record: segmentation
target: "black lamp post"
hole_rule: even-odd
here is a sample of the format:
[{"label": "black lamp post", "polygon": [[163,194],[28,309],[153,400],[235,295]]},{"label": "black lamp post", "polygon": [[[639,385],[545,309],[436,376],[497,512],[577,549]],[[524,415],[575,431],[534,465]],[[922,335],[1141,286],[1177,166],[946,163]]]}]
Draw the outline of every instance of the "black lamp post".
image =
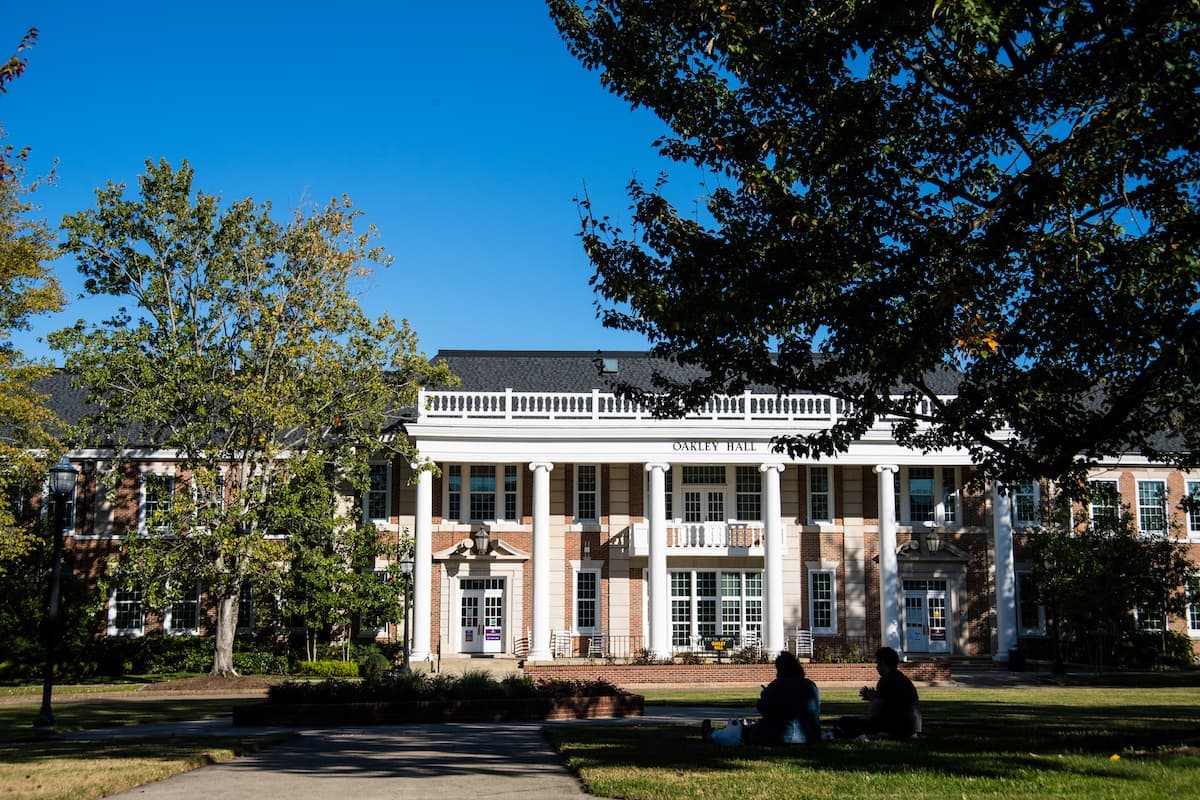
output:
[{"label": "black lamp post", "polygon": [[412,575],[415,562],[411,556],[403,556],[400,562],[403,584],[402,588],[403,596],[404,627],[403,636],[403,657],[401,670],[404,674],[410,671],[410,620],[411,614],[410,591],[412,583]]},{"label": "black lamp post", "polygon": [[48,488],[54,499],[53,542],[50,589],[46,615],[44,621],[45,659],[42,705],[33,726],[38,729],[52,730],[55,722],[51,706],[54,667],[59,636],[58,619],[61,579],[65,515],[65,506],[74,496],[78,475],[65,454],[50,470]]}]

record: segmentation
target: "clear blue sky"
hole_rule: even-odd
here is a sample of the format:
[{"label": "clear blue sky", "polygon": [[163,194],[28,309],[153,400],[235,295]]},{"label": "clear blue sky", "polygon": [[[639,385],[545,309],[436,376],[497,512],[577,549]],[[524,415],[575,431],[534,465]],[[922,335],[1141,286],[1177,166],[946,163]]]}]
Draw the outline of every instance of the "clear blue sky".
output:
[{"label": "clear blue sky", "polygon": [[[361,297],[367,310],[409,319],[428,354],[447,348],[641,349],[642,338],[604,329],[595,317],[590,268],[577,238],[578,212],[572,200],[586,183],[597,210],[627,218],[625,185],[635,172],[649,180],[665,166],[650,143],[665,129],[648,111],[632,111],[571,57],[539,0],[350,3],[270,2],[69,2],[45,0],[8,8],[0,22],[0,55],[8,58],[29,26],[41,30],[26,71],[0,99],[0,117],[12,145],[32,147],[30,174],[45,174],[57,160],[57,183],[36,195],[47,220],[93,206],[95,189],[110,180],[133,185],[146,159],[190,160],[198,187],[229,200],[251,196],[284,211],[346,193],[378,229],[396,264],[373,278]],[[81,318],[98,320],[107,308],[81,299],[73,262],[60,261],[55,268],[72,300],[64,314],[37,319],[35,332],[13,338],[29,355],[49,355],[36,338]]]}]

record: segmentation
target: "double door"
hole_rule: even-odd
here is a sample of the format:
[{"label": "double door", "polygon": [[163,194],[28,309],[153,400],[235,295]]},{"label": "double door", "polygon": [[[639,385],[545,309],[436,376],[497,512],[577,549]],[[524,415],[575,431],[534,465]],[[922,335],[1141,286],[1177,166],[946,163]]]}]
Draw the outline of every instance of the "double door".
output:
[{"label": "double door", "polygon": [[902,581],[904,609],[903,614],[903,623],[905,634],[904,650],[914,653],[951,653],[950,639],[948,635],[947,584],[945,580],[920,580],[906,579]]},{"label": "double door", "polygon": [[460,620],[460,653],[498,654],[504,652],[504,611],[505,595],[503,578],[469,578],[461,580]]}]

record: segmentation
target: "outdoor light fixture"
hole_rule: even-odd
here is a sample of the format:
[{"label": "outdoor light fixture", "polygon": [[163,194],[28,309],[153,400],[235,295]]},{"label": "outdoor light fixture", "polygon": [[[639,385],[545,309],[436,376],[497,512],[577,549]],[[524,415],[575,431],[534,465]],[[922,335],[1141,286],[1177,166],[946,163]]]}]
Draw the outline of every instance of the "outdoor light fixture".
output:
[{"label": "outdoor light fixture", "polygon": [[486,528],[480,527],[472,536],[475,544],[476,554],[482,556],[487,554],[490,543],[490,535]]},{"label": "outdoor light fixture", "polygon": [[925,524],[927,531],[925,538],[925,542],[927,550],[930,554],[934,554],[939,551],[942,543],[937,528],[937,523],[932,521],[926,521]]},{"label": "outdoor light fixture", "polygon": [[61,571],[65,518],[65,505],[74,498],[78,475],[67,456],[63,456],[50,470],[47,484],[48,492],[54,499],[53,544],[51,570],[51,580],[44,626],[45,644],[45,660],[42,703],[38,715],[33,724],[34,728],[42,730],[52,730],[55,724],[51,706],[54,670],[59,633],[57,623],[61,581]]}]

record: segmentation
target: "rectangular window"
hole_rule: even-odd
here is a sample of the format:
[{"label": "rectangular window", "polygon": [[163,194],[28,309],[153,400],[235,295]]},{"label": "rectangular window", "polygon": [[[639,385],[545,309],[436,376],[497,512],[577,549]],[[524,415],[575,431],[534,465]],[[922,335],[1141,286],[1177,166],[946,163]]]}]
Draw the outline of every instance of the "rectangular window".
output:
[{"label": "rectangular window", "polygon": [[1186,481],[1187,502],[1188,534],[1191,539],[1200,538],[1200,481]]},{"label": "rectangular window", "polygon": [[808,474],[808,497],[810,522],[832,522],[832,508],[829,472],[829,468],[822,466],[811,466],[807,468]]},{"label": "rectangular window", "polygon": [[810,629],[813,633],[828,634],[833,634],[837,632],[836,598],[835,587],[835,573],[831,570],[811,570],[809,576]]},{"label": "rectangular window", "polygon": [[707,493],[706,516],[706,521],[723,521],[725,517],[724,493],[720,491],[711,491]]},{"label": "rectangular window", "polygon": [[139,636],[144,633],[144,615],[142,601],[142,592],[140,588],[115,589],[110,599],[108,631],[110,635]]},{"label": "rectangular window", "polygon": [[1187,615],[1189,632],[1193,635],[1200,635],[1200,576],[1193,576],[1188,579],[1187,588],[1188,601],[1187,610]]},{"label": "rectangular window", "polygon": [[1013,492],[1013,509],[1014,523],[1017,527],[1037,525],[1040,521],[1039,504],[1039,485],[1033,481],[1018,483]]},{"label": "rectangular window", "polygon": [[143,473],[142,478],[143,489],[142,506],[142,530],[151,527],[158,529],[169,529],[169,520],[165,517],[171,510],[174,492],[174,476],[170,475],[153,473]]},{"label": "rectangular window", "polygon": [[1139,532],[1147,534],[1152,533],[1166,533],[1166,497],[1165,482],[1156,480],[1137,482]]},{"label": "rectangular window", "polygon": [[575,520],[593,522],[599,520],[598,509],[598,496],[599,492],[598,479],[598,467],[594,465],[577,465],[575,472],[575,506]]},{"label": "rectangular window", "polygon": [[169,604],[164,621],[167,632],[178,635],[199,633],[199,586],[194,584],[189,591],[185,591],[183,596]]},{"label": "rectangular window", "polygon": [[597,571],[591,570],[584,570],[576,573],[575,596],[575,628],[577,632],[584,633],[594,632],[598,629],[599,623],[598,607],[599,601],[599,575]]},{"label": "rectangular window", "polygon": [[503,481],[504,499],[504,520],[511,521],[517,521],[518,473],[516,465],[505,465]]},{"label": "rectangular window", "polygon": [[736,471],[736,486],[735,509],[736,519],[743,521],[758,521],[762,519],[761,476],[758,468],[751,466],[737,466]]},{"label": "rectangular window", "polygon": [[940,510],[942,524],[955,524],[958,520],[958,498],[959,494],[956,470],[952,467],[943,467],[941,471],[942,480],[941,485],[942,500]]},{"label": "rectangular window", "polygon": [[665,502],[665,520],[674,520],[673,470],[669,469],[664,472]]},{"label": "rectangular window", "polygon": [[1032,573],[1026,572],[1018,572],[1016,582],[1019,635],[1030,636],[1040,636],[1045,635],[1045,607],[1037,602],[1037,592]]},{"label": "rectangular window", "polygon": [[682,466],[682,484],[687,485],[724,485],[726,481],[726,471],[724,466],[716,465],[693,466]]},{"label": "rectangular window", "polygon": [[677,648],[690,648],[693,644],[693,637],[700,638],[718,636],[744,637],[748,635],[760,638],[762,627],[762,573],[706,571],[680,571],[671,573],[672,645]]},{"label": "rectangular window", "polygon": [[934,469],[930,467],[908,467],[908,488],[909,510],[908,519],[912,522],[934,521],[935,517],[935,486]]},{"label": "rectangular window", "polygon": [[251,584],[245,582],[241,588],[239,598],[237,628],[239,633],[249,633],[253,631],[255,622],[254,613],[253,593]]},{"label": "rectangular window", "polygon": [[386,520],[389,516],[389,466],[385,464],[370,464],[368,470],[368,477],[369,483],[364,502],[365,515],[367,520]]},{"label": "rectangular window", "polygon": [[684,491],[684,513],[683,518],[684,522],[693,523],[698,523],[702,521],[701,504],[701,493],[697,491]]},{"label": "rectangular window", "polygon": [[471,520],[491,520],[496,519],[496,474],[495,467],[491,465],[475,465],[470,467],[469,486],[469,507]]},{"label": "rectangular window", "polygon": [[671,574],[672,645],[676,647],[690,647],[692,639],[691,624],[691,572],[676,572]]},{"label": "rectangular window", "polygon": [[452,520],[462,520],[462,465],[450,465],[446,472],[447,496],[447,511],[446,518]]},{"label": "rectangular window", "polygon": [[1089,482],[1089,518],[1092,527],[1104,530],[1113,530],[1117,527],[1119,519],[1119,492],[1117,480],[1093,480]]},{"label": "rectangular window", "polygon": [[1133,613],[1135,621],[1135,626],[1137,631],[1147,633],[1158,633],[1162,631],[1164,626],[1163,615],[1159,612],[1150,612],[1144,611],[1138,608],[1134,608]]}]

